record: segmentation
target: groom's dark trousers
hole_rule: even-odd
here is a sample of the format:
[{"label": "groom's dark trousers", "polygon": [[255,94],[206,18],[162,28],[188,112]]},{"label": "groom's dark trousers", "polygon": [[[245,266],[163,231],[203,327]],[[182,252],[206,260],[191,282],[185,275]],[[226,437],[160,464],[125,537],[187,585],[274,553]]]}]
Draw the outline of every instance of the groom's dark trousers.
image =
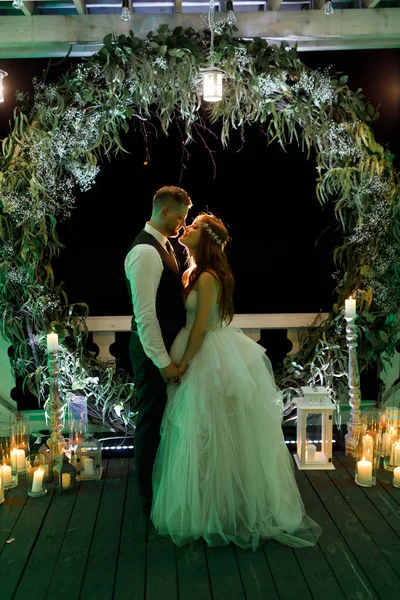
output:
[{"label": "groom's dark trousers", "polygon": [[[134,449],[135,463],[139,492],[143,499],[144,508],[150,504],[152,499],[152,471],[160,439],[160,427],[166,403],[166,385],[159,370],[146,355],[141,344],[137,330],[135,315],[133,315],[131,327],[132,331],[130,343],[130,356],[136,390],[137,412],[134,442]],[[163,266],[163,270],[156,296],[156,312],[166,350],[169,352],[173,341],[180,330],[184,325],[186,316],[182,298],[182,287],[181,273],[177,269],[175,260],[153,236],[145,231],[141,231],[135,239],[131,248],[139,244],[153,245],[159,253]],[[128,280],[128,289],[131,293],[129,281]]]},{"label": "groom's dark trousers", "polygon": [[136,427],[134,441],[134,456],[139,492],[143,499],[144,507],[152,502],[152,471],[160,439],[160,427],[166,403],[166,385],[159,370],[145,354],[137,334],[133,332],[130,341],[130,356],[136,388],[137,410]]}]

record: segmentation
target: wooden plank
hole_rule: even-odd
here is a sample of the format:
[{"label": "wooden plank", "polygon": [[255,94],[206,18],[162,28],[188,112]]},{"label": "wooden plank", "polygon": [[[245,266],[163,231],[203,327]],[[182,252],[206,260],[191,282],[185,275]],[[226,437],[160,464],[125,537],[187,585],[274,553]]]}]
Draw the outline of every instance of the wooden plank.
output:
[{"label": "wooden plank", "polygon": [[[340,573],[336,576],[320,547],[319,544],[313,547],[307,547],[299,549],[295,549],[295,555],[302,571],[304,577],[308,583],[313,597],[318,598],[343,600],[345,596],[339,584],[340,580]],[[312,518],[310,514],[313,508],[321,506],[320,500],[312,488],[304,473],[296,470],[296,479],[307,513]],[[321,527],[323,525],[318,523]]]},{"label": "wooden plank", "polygon": [[[314,488],[318,490],[318,494],[323,504],[365,575],[377,595],[388,600],[396,598],[394,593],[399,580],[382,555],[378,547],[365,530],[357,515],[349,506],[343,496],[330,478],[330,475],[337,474],[341,467],[336,461],[336,471],[311,471],[307,471],[307,476],[312,483]],[[356,484],[347,481],[343,483],[344,487],[344,495],[348,488]]]},{"label": "wooden plank", "polygon": [[176,555],[178,578],[178,596],[180,599],[201,600],[212,600],[211,592],[208,575],[204,541],[200,539],[188,545],[176,548]]},{"label": "wooden plank", "polygon": [[[397,578],[393,578],[393,584],[399,596],[400,594],[400,539],[374,506],[368,497],[374,494],[374,489],[361,487],[356,484],[354,480],[354,474],[350,475],[348,471],[343,468],[330,472],[330,477],[337,485],[339,490],[360,521],[362,522],[363,526],[379,549],[382,555],[390,565],[395,573],[397,574]],[[341,464],[336,456],[334,462],[335,466]]]},{"label": "wooden plank", "polygon": [[103,461],[103,479],[99,481],[86,481],[81,483],[74,509],[61,549],[49,588],[46,600],[74,600],[79,597],[92,538],[96,522],[97,513],[105,481],[108,474],[107,462]]},{"label": "wooden plank", "polygon": [[80,597],[85,598],[94,598],[98,600],[109,600],[113,597],[114,584],[123,518],[123,514],[125,503],[129,458],[116,458],[109,461],[107,476],[105,481],[88,558]]},{"label": "wooden plank", "polygon": [[176,547],[169,536],[162,536],[158,534],[150,520],[149,519],[148,530],[147,559],[146,584],[146,600],[174,600],[178,598],[177,583]]},{"label": "wooden plank", "polygon": [[380,485],[397,505],[400,505],[400,494],[399,489],[394,487],[392,484],[392,472],[386,470],[382,468],[382,469],[378,470],[377,477],[377,481],[378,479]]},{"label": "wooden plank", "polygon": [[147,527],[148,519],[141,509],[141,500],[139,496],[134,465],[134,459],[130,459],[128,473],[126,499],[119,551],[113,600],[130,600],[143,599],[145,595],[146,559],[147,535]]},{"label": "wooden plank", "polygon": [[264,544],[263,548],[280,600],[311,600],[313,597],[307,583],[296,559],[294,551],[291,547],[283,545],[273,540]]},{"label": "wooden plank", "polygon": [[228,546],[218,547],[206,547],[206,556],[207,560],[212,593],[212,597],[219,600],[243,600],[245,593],[239,571],[233,544]]},{"label": "wooden plank", "polygon": [[6,543],[9,538],[13,537],[11,534],[20,515],[26,503],[28,498],[26,486],[20,483],[17,487],[6,491],[5,500],[0,510],[0,552],[3,550]]},{"label": "wooden plank", "polygon": [[[330,566],[345,597],[349,600],[358,600],[362,598],[373,600],[379,599],[369,582],[335,524],[318,496],[318,488],[314,489],[308,478],[309,471],[297,471],[296,476],[307,513],[313,520],[321,526],[322,532],[318,542],[320,548]],[[299,550],[296,554],[298,556],[303,551]]]},{"label": "wooden plank", "polygon": [[246,593],[246,597],[252,600],[279,600],[279,596],[267,561],[261,546],[255,552],[238,548],[235,549],[239,571],[243,584]]},{"label": "wooden plank", "polygon": [[33,498],[29,497],[20,516],[9,537],[14,539],[13,543],[5,544],[1,553],[0,560],[0,568],[1,600],[9,600],[13,599],[18,583],[23,573],[33,547],[45,517],[53,495],[50,491],[45,496],[38,498]]},{"label": "wooden plank", "polygon": [[55,492],[47,514],[35,545],[30,556],[23,575],[13,600],[43,600],[46,596],[47,592],[69,523],[70,519],[77,496],[77,490],[61,495]]},{"label": "wooden plank", "polygon": [[[383,481],[377,480],[376,486],[368,489],[367,496],[375,507],[397,535],[400,536],[400,511],[399,507],[400,499],[400,495],[399,491],[391,485],[392,477],[392,473],[381,468],[378,472]],[[354,462],[350,457],[340,456],[340,461],[352,477],[354,474]],[[392,496],[387,492],[391,489],[397,493]],[[386,480],[387,488],[382,485]]]}]

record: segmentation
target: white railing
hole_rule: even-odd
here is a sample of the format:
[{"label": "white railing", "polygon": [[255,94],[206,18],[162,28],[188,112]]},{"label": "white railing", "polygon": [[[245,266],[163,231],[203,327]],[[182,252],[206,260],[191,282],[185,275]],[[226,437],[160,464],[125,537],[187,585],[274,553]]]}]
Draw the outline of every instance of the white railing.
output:
[{"label": "white railing", "polygon": [[[299,331],[305,327],[317,327],[328,317],[328,313],[284,313],[282,314],[236,314],[231,326],[241,328],[243,332],[255,341],[259,340],[261,336],[261,329],[282,329],[287,331],[287,338],[293,343],[289,354],[298,352],[299,346]],[[94,316],[87,318],[86,323],[89,331],[93,333],[93,342],[99,347],[99,358],[108,361],[116,360],[110,352],[110,346],[115,343],[115,337],[117,332],[130,332],[131,316]],[[16,410],[16,404],[10,397],[11,390],[15,385],[7,352],[8,344],[0,336],[0,421],[4,411],[6,415],[11,410]],[[400,377],[400,354],[397,352],[391,364],[384,363],[384,370],[382,377],[387,388]],[[363,398],[363,403],[369,400]]]},{"label": "white railing", "polygon": [[[255,341],[261,340],[261,329],[279,329],[287,331],[287,338],[293,344],[289,354],[296,353],[299,349],[299,333],[302,328],[317,327],[323,323],[328,317],[328,313],[280,313],[276,314],[236,314],[230,326],[241,328],[243,332]],[[93,316],[86,319],[88,330],[93,333],[93,342],[99,347],[99,359],[111,361],[116,359],[110,354],[110,347],[115,341],[116,332],[130,332],[131,316]],[[391,363],[383,361],[383,370],[381,377],[387,390],[400,376],[400,353],[396,353]],[[363,398],[363,405],[373,402],[367,398]],[[349,409],[346,398],[343,402],[344,408]]]},{"label": "white railing", "polygon": [[[328,317],[328,313],[296,313],[284,314],[236,314],[233,320],[231,326],[241,328],[243,332],[255,341],[260,340],[260,329],[287,329],[287,337],[292,343],[291,353],[297,352],[299,348],[299,330],[304,327],[318,326]],[[86,323],[89,331],[93,333],[93,342],[99,347],[99,358],[103,360],[113,360],[114,357],[110,354],[109,348],[115,341],[115,334],[118,332],[130,332],[131,316],[95,316],[87,318]]]}]

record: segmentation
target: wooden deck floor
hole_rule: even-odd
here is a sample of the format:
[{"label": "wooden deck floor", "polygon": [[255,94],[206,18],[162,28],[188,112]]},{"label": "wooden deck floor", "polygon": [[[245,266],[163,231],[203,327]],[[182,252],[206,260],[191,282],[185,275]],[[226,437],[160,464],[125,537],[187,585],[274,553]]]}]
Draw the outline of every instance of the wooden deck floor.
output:
[{"label": "wooden deck floor", "polygon": [[389,474],[381,468],[377,485],[372,488],[361,488],[354,483],[351,461],[339,452],[334,455],[335,471],[295,472],[309,515],[322,526],[323,533],[316,548],[296,550],[269,541],[255,553],[232,547],[208,549],[200,542],[178,549],[167,539],[159,537],[141,510],[137,494],[133,458],[105,459],[103,481],[81,483],[77,490],[67,495],[50,492],[41,499],[28,498],[23,481],[7,493],[5,502],[0,506],[0,600],[159,600],[249,600],[366,599],[400,600],[400,490],[391,487]]}]

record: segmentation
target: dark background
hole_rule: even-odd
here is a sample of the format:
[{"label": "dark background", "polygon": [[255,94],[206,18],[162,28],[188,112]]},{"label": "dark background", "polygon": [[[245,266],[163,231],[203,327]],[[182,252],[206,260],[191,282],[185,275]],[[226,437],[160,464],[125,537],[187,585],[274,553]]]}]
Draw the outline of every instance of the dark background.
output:
[{"label": "dark background", "polygon": [[[78,194],[73,216],[59,225],[59,237],[66,247],[53,263],[56,281],[63,281],[70,302],[87,302],[92,315],[130,315],[131,308],[125,286],[123,263],[128,246],[150,216],[152,195],[162,185],[180,185],[187,190],[194,204],[189,214],[189,221],[198,211],[211,210],[228,224],[232,241],[227,250],[236,278],[235,306],[237,313],[272,313],[329,311],[335,299],[332,256],[334,247],[340,242],[341,232],[330,205],[321,208],[316,198],[316,165],[313,155],[309,160],[295,144],[283,149],[276,143],[269,144],[258,125],[246,128],[244,146],[238,132],[232,132],[228,149],[223,149],[218,138],[218,126],[203,134],[216,166],[200,138],[188,147],[190,157],[182,167],[182,141],[177,127],[173,125],[167,138],[155,122],[146,144],[138,126],[122,137],[127,152],[110,161],[105,159],[95,186],[86,194]],[[314,69],[332,65],[332,72],[343,72],[349,75],[348,85],[352,89],[362,88],[367,99],[374,105],[381,105],[381,117],[373,126],[377,140],[391,149],[398,170],[400,147],[400,49],[300,53],[303,62]],[[62,71],[79,60],[16,59],[1,61],[0,67],[10,74],[4,81],[6,100],[0,107],[0,139],[7,134],[15,103],[13,93],[18,90],[30,91],[32,79],[48,70],[47,81],[56,81]],[[263,332],[261,341],[275,366],[288,352],[285,332]],[[122,366],[129,370],[126,352],[126,334],[121,334],[115,352]],[[379,388],[373,375],[364,379],[363,397],[374,398]],[[37,407],[37,400],[26,401],[17,393],[20,409]]]}]

